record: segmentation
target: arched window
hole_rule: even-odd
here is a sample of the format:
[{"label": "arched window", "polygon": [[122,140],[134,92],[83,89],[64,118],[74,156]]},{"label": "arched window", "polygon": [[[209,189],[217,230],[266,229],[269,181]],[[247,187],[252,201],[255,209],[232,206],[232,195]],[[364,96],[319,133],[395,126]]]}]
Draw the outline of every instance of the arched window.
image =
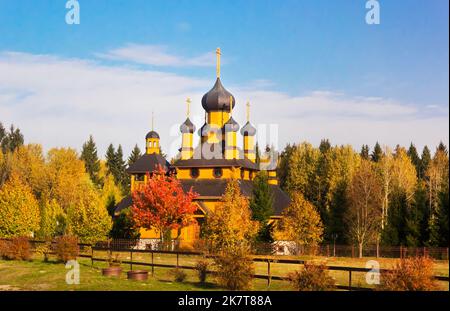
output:
[{"label": "arched window", "polygon": [[253,171],[249,171],[249,179],[252,180],[253,178]]},{"label": "arched window", "polygon": [[245,177],[245,170],[243,169],[242,168],[240,173],[241,175],[241,179],[244,179]]}]

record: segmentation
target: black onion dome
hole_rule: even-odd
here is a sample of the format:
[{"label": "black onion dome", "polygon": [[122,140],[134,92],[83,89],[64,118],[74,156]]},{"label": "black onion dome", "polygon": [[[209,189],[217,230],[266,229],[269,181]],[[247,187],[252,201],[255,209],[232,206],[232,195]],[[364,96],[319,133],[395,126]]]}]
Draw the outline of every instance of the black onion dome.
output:
[{"label": "black onion dome", "polygon": [[146,135],[146,139],[153,138],[159,139],[160,137],[158,133],[154,131],[151,131]]},{"label": "black onion dome", "polygon": [[249,122],[247,122],[241,130],[241,134],[245,136],[254,136],[256,133],[256,128]]},{"label": "black onion dome", "polygon": [[212,89],[203,96],[202,101],[202,106],[207,112],[212,111],[222,111],[220,110],[229,111],[230,109],[230,95],[232,98],[232,105],[234,109],[235,103],[235,99],[233,95],[228,91],[224,88],[219,78],[218,77]]},{"label": "black onion dome", "polygon": [[231,117],[230,118],[225,124],[224,127],[226,132],[232,131],[230,132],[236,132],[238,131],[240,127],[238,123]]},{"label": "black onion dome", "polygon": [[191,122],[189,118],[188,117],[182,125],[181,123],[180,129],[181,133],[193,133],[195,130],[195,125]]}]

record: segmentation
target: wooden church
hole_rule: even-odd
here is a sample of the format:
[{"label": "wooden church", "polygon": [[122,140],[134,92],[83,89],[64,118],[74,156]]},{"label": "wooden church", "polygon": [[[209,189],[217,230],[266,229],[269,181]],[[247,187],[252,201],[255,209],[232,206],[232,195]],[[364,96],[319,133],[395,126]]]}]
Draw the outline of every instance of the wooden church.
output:
[{"label": "wooden church", "polygon": [[[236,104],[234,96],[222,85],[220,78],[220,49],[217,49],[217,78],[213,87],[203,97],[201,103],[205,113],[205,122],[197,132],[200,137],[200,143],[194,148],[193,143],[193,136],[196,132],[196,128],[189,118],[189,99],[188,103],[188,117],[181,125],[182,145],[176,160],[171,165],[160,153],[160,136],[153,130],[146,135],[146,153],[127,169],[127,173],[131,175],[131,191],[135,190],[138,185],[146,183],[148,173],[152,173],[160,164],[167,172],[172,171],[180,181],[185,192],[192,188],[199,195],[195,201],[198,207],[193,224],[181,230],[180,239],[182,244],[190,244],[200,237],[201,227],[205,218],[211,212],[224,193],[227,183],[230,178],[238,179],[242,194],[250,198],[252,194],[253,180],[259,170],[267,170],[269,178],[269,183],[273,193],[273,214],[270,221],[274,221],[279,218],[283,210],[290,202],[289,196],[279,188],[276,172],[276,159],[262,159],[258,165],[256,161],[255,141],[256,129],[249,121],[249,106],[247,102],[247,123],[241,128],[233,117],[233,109]],[[129,195],[119,203],[115,210],[115,216],[132,205],[132,199]],[[141,239],[160,239],[160,234],[154,230],[141,229]],[[243,140],[243,150],[237,147],[237,141],[239,131]],[[174,232],[172,236],[179,235]]]}]

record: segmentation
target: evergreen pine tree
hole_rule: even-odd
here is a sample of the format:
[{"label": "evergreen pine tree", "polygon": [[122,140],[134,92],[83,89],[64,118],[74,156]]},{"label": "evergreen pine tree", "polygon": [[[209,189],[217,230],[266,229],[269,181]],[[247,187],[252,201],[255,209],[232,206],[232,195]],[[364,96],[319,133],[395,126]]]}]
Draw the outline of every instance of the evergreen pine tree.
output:
[{"label": "evergreen pine tree", "polygon": [[260,163],[260,156],[261,158],[260,150],[258,142],[257,141],[255,148],[255,162],[258,166]]},{"label": "evergreen pine tree", "polygon": [[322,139],[320,144],[319,146],[319,150],[320,150],[322,154],[324,154],[330,150],[331,148],[331,142],[330,144],[329,139]]},{"label": "evergreen pine tree", "polygon": [[125,192],[127,192],[128,184],[128,180],[127,175],[125,170],[126,166],[125,162],[123,158],[123,152],[122,147],[123,146],[119,145],[115,156],[116,158],[116,168],[117,170],[116,183],[120,185]]},{"label": "evergreen pine tree", "polygon": [[114,147],[111,143],[108,147],[106,154],[106,165],[108,173],[112,175],[117,183],[118,170],[117,169],[117,163],[116,152]]},{"label": "evergreen pine tree", "polygon": [[379,143],[377,142],[375,143],[374,149],[371,155],[371,159],[373,162],[377,162],[382,158],[383,152],[381,147]]},{"label": "evergreen pine tree", "polygon": [[267,224],[269,219],[273,212],[273,195],[272,191],[268,182],[268,177],[267,172],[261,170],[257,175],[253,181],[253,194],[250,203],[250,208],[252,212],[252,219],[257,221],[261,223],[261,228],[258,234],[258,240],[266,242],[271,242],[271,226]]},{"label": "evergreen pine tree", "polygon": [[279,164],[277,168],[277,174],[280,185],[280,187],[284,190],[286,190],[286,186],[288,177],[289,169],[290,171],[289,163],[292,153],[296,148],[295,144],[291,146],[290,144],[287,144],[283,151],[281,153],[279,161]]},{"label": "evergreen pine tree", "polygon": [[421,157],[420,172],[419,176],[423,179],[425,176],[426,171],[431,161],[431,153],[428,147],[426,146],[424,146]]},{"label": "evergreen pine tree", "polygon": [[420,174],[421,166],[421,160],[419,156],[416,148],[414,144],[412,142],[407,152],[407,154],[411,160],[412,164],[415,166],[418,179],[419,178],[421,178]]},{"label": "evergreen pine tree", "polygon": [[20,129],[14,127],[14,125],[10,125],[10,131],[7,133],[5,133],[5,129],[1,125],[0,130],[1,148],[4,154],[8,151],[12,152],[16,149],[24,144],[24,138],[20,130]]},{"label": "evergreen pine tree", "polygon": [[439,226],[440,246],[445,247],[449,247],[449,186],[447,181],[444,189],[440,192],[439,197],[440,201],[439,218]]},{"label": "evergreen pine tree", "polygon": [[136,144],[129,157],[127,162],[128,166],[129,166],[137,161],[141,156],[141,152],[137,144]]},{"label": "evergreen pine tree", "polygon": [[85,163],[86,172],[88,173],[93,183],[98,186],[101,185],[101,180],[99,176],[100,166],[100,162],[98,158],[96,145],[93,139],[92,135],[90,135],[89,140],[83,144],[82,149],[81,155],[80,159],[84,161]]},{"label": "evergreen pine tree", "polygon": [[3,143],[2,143],[4,138],[6,137],[6,131],[2,123],[0,121],[0,147],[4,146],[3,145]]},{"label": "evergreen pine tree", "polygon": [[448,151],[447,148],[443,142],[441,141],[438,146],[437,149],[437,151],[441,151],[446,155],[448,155]]},{"label": "evergreen pine tree", "polygon": [[370,157],[369,152],[369,147],[366,143],[366,145],[362,145],[362,146],[361,150],[360,155],[362,159],[369,160]]}]

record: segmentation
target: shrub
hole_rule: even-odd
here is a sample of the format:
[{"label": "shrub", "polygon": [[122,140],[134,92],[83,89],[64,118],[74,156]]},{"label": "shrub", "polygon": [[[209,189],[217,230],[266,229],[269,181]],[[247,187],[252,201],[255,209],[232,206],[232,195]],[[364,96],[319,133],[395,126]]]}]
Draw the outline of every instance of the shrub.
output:
[{"label": "shrub", "polygon": [[171,269],[171,273],[174,277],[175,282],[182,282],[186,279],[187,275],[182,269],[176,268],[172,270]]},{"label": "shrub", "polygon": [[414,258],[410,258],[402,259],[395,265],[393,269],[387,272],[383,272],[381,275],[381,283],[378,289],[392,291],[428,291],[437,289],[437,285],[433,277],[433,261],[426,257],[416,257]]},{"label": "shrub", "polygon": [[55,242],[54,250],[58,259],[64,262],[67,262],[68,260],[75,259],[78,255],[79,251],[78,242],[78,238],[74,236],[63,235],[65,236],[56,237]]},{"label": "shrub", "polygon": [[195,268],[197,272],[200,284],[201,283],[205,283],[207,277],[207,273],[209,265],[209,264],[210,263],[205,260],[201,260],[197,262]]},{"label": "shrub", "polygon": [[5,259],[12,259],[12,251],[11,242],[7,240],[0,240],[0,258]]},{"label": "shrub", "polygon": [[242,248],[238,248],[232,252],[231,250],[223,251],[217,256],[214,259],[214,263],[217,268],[217,279],[219,284],[225,288],[231,290],[246,290],[251,288],[251,284],[254,272],[254,267],[253,260],[249,256],[248,251]]},{"label": "shrub", "polygon": [[321,265],[317,265],[305,263],[304,265],[304,269],[300,271],[296,271],[292,273],[288,274],[289,281],[296,290],[301,291],[322,291],[331,290],[335,284],[334,279],[328,275],[326,266],[322,264]]}]

